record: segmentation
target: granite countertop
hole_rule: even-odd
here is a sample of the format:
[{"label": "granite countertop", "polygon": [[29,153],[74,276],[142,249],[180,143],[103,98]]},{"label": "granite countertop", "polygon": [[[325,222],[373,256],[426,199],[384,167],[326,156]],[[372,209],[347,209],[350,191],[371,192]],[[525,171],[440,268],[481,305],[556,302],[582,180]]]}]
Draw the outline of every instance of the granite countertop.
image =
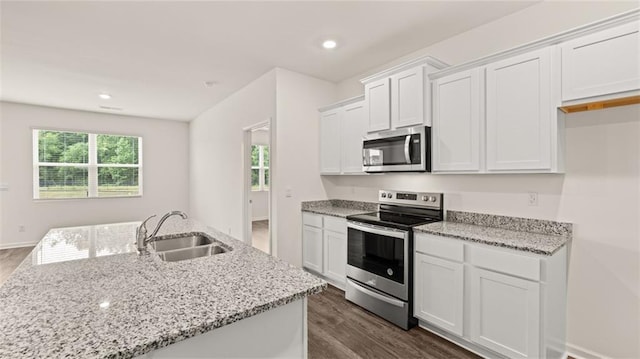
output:
[{"label": "granite countertop", "polygon": [[447,211],[447,221],[431,223],[413,228],[416,231],[503,247],[544,255],[551,255],[571,240],[572,230],[571,224],[551,221],[473,213],[452,211]]},{"label": "granite countertop", "polygon": [[347,216],[373,212],[378,211],[378,204],[376,203],[342,200],[331,199],[333,200],[310,201],[302,202],[301,208],[303,212],[306,212],[324,215],[328,215],[337,217],[346,218]]},{"label": "granite countertop", "polygon": [[193,221],[172,217],[166,222],[159,234],[205,232],[233,249],[226,253],[179,262],[162,262],[157,254],[137,255],[135,247],[135,229],[139,222],[57,229],[51,230],[0,289],[0,358],[57,358],[62,357],[97,358],[130,358],[180,341],[322,291],[326,286],[326,282],[292,265],[268,255],[216,230]]}]

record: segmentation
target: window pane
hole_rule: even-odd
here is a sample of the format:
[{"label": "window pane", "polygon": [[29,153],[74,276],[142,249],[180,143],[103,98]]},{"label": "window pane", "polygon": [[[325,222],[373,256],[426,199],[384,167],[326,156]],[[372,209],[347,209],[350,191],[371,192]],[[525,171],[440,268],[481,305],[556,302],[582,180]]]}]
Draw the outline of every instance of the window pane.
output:
[{"label": "window pane", "polygon": [[264,179],[265,189],[268,189],[269,187],[269,169],[265,169],[264,171],[265,177]]},{"label": "window pane", "polygon": [[108,167],[98,167],[98,197],[131,196],[139,195],[139,173],[138,168]]},{"label": "window pane", "polygon": [[251,148],[251,166],[259,166],[259,146],[257,145],[252,145]]},{"label": "window pane", "polygon": [[260,189],[259,178],[259,169],[252,169],[251,172],[251,184],[252,190],[258,190]]},{"label": "window pane", "polygon": [[102,164],[138,164],[138,137],[107,135],[97,135],[97,163]]},{"label": "window pane", "polygon": [[38,130],[38,157],[40,162],[65,163],[88,163],[88,134],[83,133]]},{"label": "window pane", "polygon": [[264,146],[264,167],[269,167],[269,148],[268,146]]},{"label": "window pane", "polygon": [[88,172],[87,168],[77,167],[47,166],[39,166],[39,199],[58,198],[83,198],[88,196],[88,185],[87,187]]}]

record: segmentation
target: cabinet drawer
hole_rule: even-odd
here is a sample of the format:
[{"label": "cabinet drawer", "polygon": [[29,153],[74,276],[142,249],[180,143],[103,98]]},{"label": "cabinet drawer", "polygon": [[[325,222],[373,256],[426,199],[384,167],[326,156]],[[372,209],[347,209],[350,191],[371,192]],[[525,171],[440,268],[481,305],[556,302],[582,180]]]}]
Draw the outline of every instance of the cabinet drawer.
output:
[{"label": "cabinet drawer", "polygon": [[477,245],[469,245],[467,249],[467,262],[475,266],[484,268],[536,281],[540,281],[541,276],[540,263],[540,259],[532,256],[523,255],[510,251],[488,248]]},{"label": "cabinet drawer", "polygon": [[324,229],[327,230],[339,233],[344,234],[347,232],[347,223],[346,219],[342,218],[335,217],[329,216],[324,216]]},{"label": "cabinet drawer", "polygon": [[303,224],[320,228],[322,228],[323,224],[323,216],[321,215],[309,213],[303,213]]},{"label": "cabinet drawer", "polygon": [[429,234],[416,234],[415,239],[415,251],[423,253],[460,262],[464,261],[464,246],[462,242],[458,240]]}]

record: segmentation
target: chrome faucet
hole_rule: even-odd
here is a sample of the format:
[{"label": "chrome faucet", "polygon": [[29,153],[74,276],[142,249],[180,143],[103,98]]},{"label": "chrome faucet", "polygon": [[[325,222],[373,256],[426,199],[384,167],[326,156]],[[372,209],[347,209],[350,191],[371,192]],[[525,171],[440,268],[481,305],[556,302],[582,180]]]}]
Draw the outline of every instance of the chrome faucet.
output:
[{"label": "chrome faucet", "polygon": [[153,215],[144,220],[141,225],[137,229],[136,235],[137,243],[137,250],[140,252],[146,252],[147,250],[146,246],[149,242],[153,241],[156,235],[160,228],[167,219],[172,216],[177,215],[181,216],[184,220],[188,218],[187,214],[181,211],[172,211],[165,214],[159,221],[157,225],[151,234],[152,235],[147,236],[147,230],[146,226],[146,222],[157,215]]}]

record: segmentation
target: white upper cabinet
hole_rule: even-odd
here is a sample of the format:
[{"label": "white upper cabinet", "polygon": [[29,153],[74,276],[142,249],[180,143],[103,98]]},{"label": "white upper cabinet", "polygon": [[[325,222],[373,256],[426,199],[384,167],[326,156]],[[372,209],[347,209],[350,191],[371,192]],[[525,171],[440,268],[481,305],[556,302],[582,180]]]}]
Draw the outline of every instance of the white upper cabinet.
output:
[{"label": "white upper cabinet", "polygon": [[423,124],[425,121],[425,102],[429,101],[425,97],[425,88],[424,69],[422,65],[391,76],[391,123],[393,128],[403,127]]},{"label": "white upper cabinet", "polygon": [[486,66],[486,132],[487,170],[492,171],[509,170],[552,171],[552,128],[556,122],[557,103],[552,100],[553,92],[551,78],[551,47],[539,50],[492,63]]},{"label": "white upper cabinet", "polygon": [[561,45],[562,57],[562,100],[567,101],[636,90],[640,90],[640,47],[639,24],[638,21],[601,31],[566,42]]},{"label": "white upper cabinet", "polygon": [[322,112],[320,116],[320,140],[320,174],[339,174],[341,171],[341,143],[339,134],[341,133],[342,108],[337,108],[328,111]]},{"label": "white upper cabinet", "polygon": [[362,141],[367,132],[368,125],[363,97],[360,96],[331,105],[320,110],[320,173],[326,175],[351,174],[363,174],[362,147]]},{"label": "white upper cabinet", "polygon": [[430,84],[428,74],[448,66],[433,57],[426,56],[391,68],[361,80],[364,85],[365,93],[365,115],[368,121],[368,132],[382,131],[411,126],[424,125],[431,126],[430,109]]},{"label": "white upper cabinet", "polygon": [[365,97],[366,109],[368,120],[368,131],[372,132],[391,129],[390,112],[390,79],[386,78],[365,85]]},{"label": "white upper cabinet", "polygon": [[481,129],[484,117],[481,106],[483,99],[481,70],[477,68],[437,79],[433,83],[433,117],[432,140],[432,172],[451,171],[457,171],[476,172],[481,170]]},{"label": "white upper cabinet", "polygon": [[355,103],[343,106],[343,108],[341,140],[341,170],[343,174],[356,174],[363,173],[362,142],[367,132],[367,124],[365,114],[364,101],[360,101]]}]

